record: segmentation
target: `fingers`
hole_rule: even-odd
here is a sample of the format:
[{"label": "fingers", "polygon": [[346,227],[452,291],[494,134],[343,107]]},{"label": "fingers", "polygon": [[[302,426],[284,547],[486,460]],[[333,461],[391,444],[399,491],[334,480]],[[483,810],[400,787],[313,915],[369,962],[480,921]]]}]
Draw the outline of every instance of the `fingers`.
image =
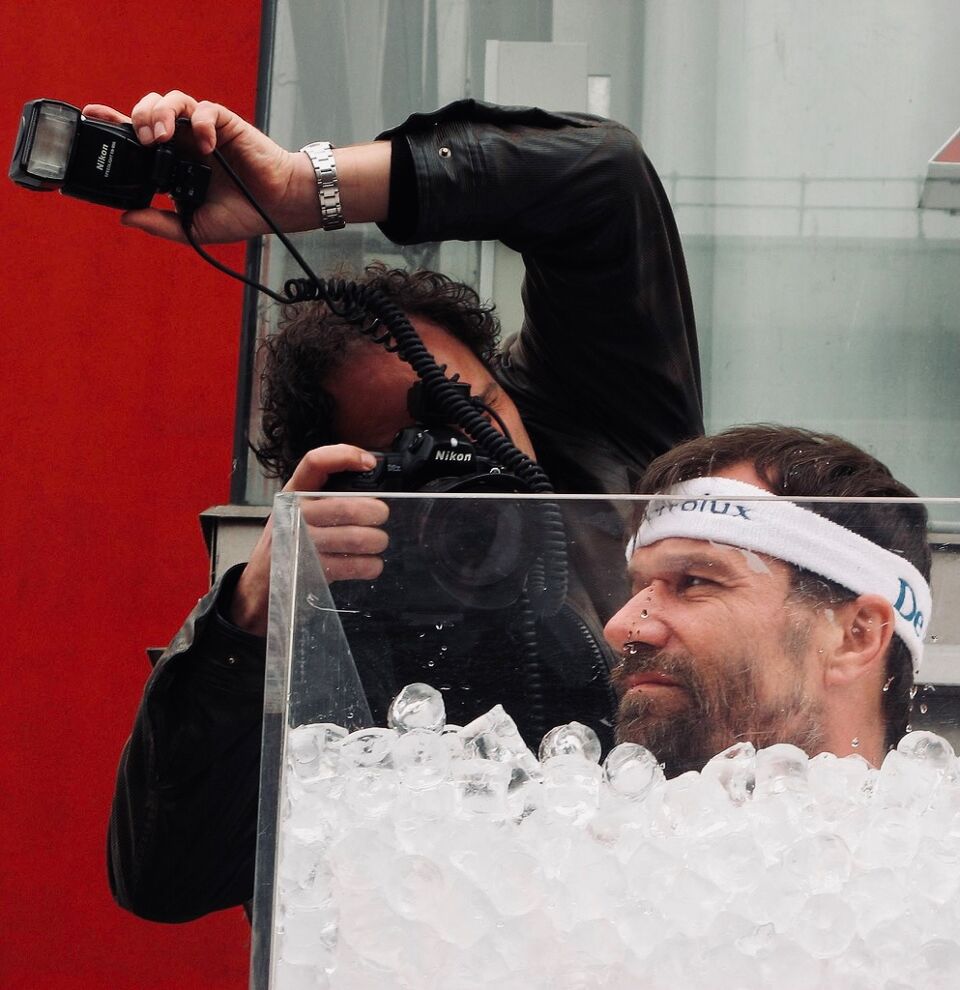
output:
[{"label": "fingers", "polygon": [[[334,496],[314,499],[300,499],[301,510],[328,581],[357,580],[373,580],[382,573],[383,562],[380,556],[388,546],[389,538],[381,527],[388,521],[389,509],[385,502],[372,497]],[[376,460],[371,453],[353,445],[338,444],[315,448],[303,457],[283,490],[287,492],[306,492],[322,490],[331,474],[343,471],[366,471],[375,466]]]},{"label": "fingers", "polygon": [[176,89],[162,96],[156,92],[147,94],[135,106],[131,114],[131,121],[142,144],[148,145],[155,141],[162,142],[168,141],[174,135],[176,117],[192,118],[198,101]]},{"label": "fingers", "polygon": [[380,555],[387,549],[389,538],[383,529],[361,526],[311,527],[309,530],[328,581],[355,580],[372,580],[380,576],[383,569],[383,560]]},{"label": "fingers", "polygon": [[197,104],[191,119],[192,130],[199,149],[204,154],[210,154],[216,146],[222,132],[228,129],[231,125],[235,126],[242,123],[240,118],[234,113],[219,105],[208,101],[203,101]]},{"label": "fingers", "polygon": [[141,142],[146,145],[155,142],[163,143],[170,140],[174,133],[177,118],[186,118],[190,120],[193,137],[200,154],[210,154],[218,144],[230,139],[246,125],[242,118],[221,105],[207,101],[198,101],[177,89],[162,95],[155,93],[146,94],[132,110],[131,121]]},{"label": "fingers", "polygon": [[381,558],[376,556],[347,556],[320,554],[320,559],[328,583],[350,580],[372,581],[379,577],[383,570],[383,562]]},{"label": "fingers", "polygon": [[389,509],[386,503],[377,498],[365,496],[335,496],[319,498],[305,498],[301,500],[301,511],[303,519],[311,526],[378,527],[385,525],[389,516]]},{"label": "fingers", "polygon": [[88,104],[82,108],[81,113],[86,117],[92,119],[96,119],[118,124],[129,123],[131,118],[111,107],[100,104]]},{"label": "fingers", "polygon": [[309,492],[322,490],[331,474],[343,471],[366,471],[372,469],[376,463],[374,456],[361,448],[346,443],[315,448],[308,452],[299,463],[290,479],[284,487],[284,492],[295,491]]},{"label": "fingers", "polygon": [[351,580],[372,580],[380,575],[384,566],[380,556],[386,549],[390,540],[382,527],[387,521],[389,510],[386,504],[378,499],[362,497],[332,497],[301,500],[301,511],[323,566],[328,581]]}]

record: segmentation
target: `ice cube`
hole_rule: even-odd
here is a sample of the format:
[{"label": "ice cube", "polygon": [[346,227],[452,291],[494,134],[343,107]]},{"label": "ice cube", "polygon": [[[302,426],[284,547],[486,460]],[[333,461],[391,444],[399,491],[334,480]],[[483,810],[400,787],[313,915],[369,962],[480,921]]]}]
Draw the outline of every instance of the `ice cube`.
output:
[{"label": "ice cube", "polygon": [[712,834],[690,846],[687,853],[687,860],[696,871],[722,888],[732,891],[746,891],[753,887],[765,867],[764,857],[752,833],[745,828],[726,833]]},{"label": "ice cube", "polygon": [[441,736],[448,748],[451,759],[461,759],[465,757],[464,744],[462,737],[463,727],[452,724],[447,724],[441,731]]},{"label": "ice cube", "polygon": [[812,895],[799,912],[791,932],[794,939],[813,957],[822,959],[838,955],[849,945],[855,934],[855,916],[849,905],[835,893],[824,892]]},{"label": "ice cube", "polygon": [[463,728],[459,734],[464,746],[464,758],[469,759],[481,759],[521,766],[531,777],[539,777],[540,769],[538,761],[523,740],[514,721],[504,710],[501,705],[496,705]]},{"label": "ice cube", "polygon": [[322,773],[330,774],[336,766],[337,758],[337,745],[347,734],[347,729],[328,723],[311,723],[291,728],[287,737],[287,760],[296,777],[302,779],[311,779]]},{"label": "ice cube", "polygon": [[876,786],[876,801],[882,807],[908,809],[921,814],[929,808],[943,780],[943,773],[933,764],[918,758],[911,752],[902,752],[898,749],[887,753],[881,766]]},{"label": "ice cube", "polygon": [[476,816],[498,819],[508,817],[507,792],[511,775],[510,767],[503,763],[492,760],[479,758],[457,761],[453,766],[454,784],[457,795],[459,812],[469,817]]},{"label": "ice cube", "polygon": [[388,768],[392,765],[392,748],[399,736],[394,730],[386,728],[364,728],[351,733],[342,739],[338,747],[340,772],[348,776],[353,769],[365,769],[377,767]]},{"label": "ice cube", "polygon": [[603,764],[603,778],[612,790],[617,794],[632,801],[642,801],[649,795],[652,789],[665,781],[664,773],[655,756],[643,746],[633,743],[621,743],[610,750]]},{"label": "ice cube", "polygon": [[339,890],[368,891],[378,888],[390,862],[396,855],[391,835],[386,828],[375,828],[356,824],[341,833],[331,844],[329,852],[329,864],[339,885]]},{"label": "ice cube", "polygon": [[712,778],[702,776],[695,771],[689,771],[667,782],[662,790],[663,801],[657,820],[664,833],[681,836],[704,837],[729,829],[737,809],[731,804],[721,786]]},{"label": "ice cube", "polygon": [[279,852],[278,881],[282,890],[285,903],[298,907],[318,906],[328,900],[333,894],[332,877],[327,858],[331,834],[321,828],[296,828],[284,830],[281,835]]},{"label": "ice cube", "polygon": [[919,848],[920,836],[916,826],[916,814],[899,807],[876,808],[854,851],[855,859],[861,866],[869,868],[889,867],[895,869],[904,868],[910,865]]},{"label": "ice cube", "polygon": [[841,889],[850,876],[853,859],[846,842],[835,833],[821,832],[813,835],[802,837],[785,852],[782,865],[812,892],[835,892]]},{"label": "ice cube", "polygon": [[935,733],[924,731],[913,731],[906,734],[897,744],[897,751],[928,768],[947,774],[956,775],[956,753],[948,741]]},{"label": "ice cube", "polygon": [[406,686],[398,693],[389,706],[387,717],[388,726],[401,734],[414,729],[423,729],[438,732],[443,728],[445,721],[445,706],[441,693],[429,685],[421,683],[413,683]]},{"label": "ice cube", "polygon": [[596,732],[587,725],[574,721],[553,728],[542,737],[538,753],[539,760],[543,763],[556,756],[580,756],[593,763],[599,763],[601,752],[601,746]]},{"label": "ice cube", "polygon": [[657,894],[664,917],[675,925],[678,930],[691,937],[702,935],[706,932],[716,916],[727,904],[728,896],[718,885],[688,868],[682,868],[674,874],[664,889]]},{"label": "ice cube", "polygon": [[475,944],[488,934],[497,922],[496,912],[485,895],[463,876],[455,875],[436,906],[436,933],[444,940],[463,949]]},{"label": "ice cube", "polygon": [[923,986],[932,990],[952,990],[960,984],[960,947],[954,939],[938,938],[924,943],[920,950],[920,968],[917,979],[922,979]]},{"label": "ice cube", "polygon": [[276,960],[275,979],[275,985],[286,990],[326,990],[330,986],[329,979],[325,970],[309,963],[304,965],[291,963],[281,957]]},{"label": "ice cube", "polygon": [[897,917],[903,909],[902,898],[903,889],[901,881],[895,872],[887,867],[872,869],[856,869],[844,889],[844,898],[854,912],[858,931],[861,936],[867,936],[877,925]]},{"label": "ice cube", "polygon": [[867,761],[856,753],[841,758],[829,753],[821,753],[809,760],[808,777],[810,792],[815,801],[817,814],[825,821],[838,821],[854,809],[865,806],[872,797],[874,777],[876,773]]},{"label": "ice cube", "polygon": [[365,818],[375,819],[387,815],[397,799],[399,788],[399,777],[393,769],[375,767],[371,769],[355,769],[346,780],[344,791],[344,801],[351,811]]},{"label": "ice cube", "polygon": [[281,923],[280,956],[288,963],[323,968],[331,963],[338,936],[339,922],[339,908],[331,902],[316,906],[304,907],[285,905]]},{"label": "ice cube", "polygon": [[579,821],[595,812],[598,806],[602,771],[596,762],[589,761],[580,755],[559,755],[551,757],[544,768],[543,783],[543,806],[555,814]]},{"label": "ice cube", "polygon": [[809,760],[807,754],[799,747],[786,743],[778,743],[756,752],[756,790],[764,794],[776,794],[784,792],[802,792],[807,789]]},{"label": "ice cube", "polygon": [[393,761],[401,782],[410,789],[421,790],[436,787],[445,779],[450,766],[451,758],[449,746],[441,734],[431,729],[421,728],[413,728],[404,732],[396,742],[393,748]]},{"label": "ice cube", "polygon": [[387,863],[386,872],[382,879],[382,887],[388,904],[402,918],[434,924],[436,905],[441,898],[446,887],[446,881],[439,865],[431,859],[420,855],[399,855]]},{"label": "ice cube", "polygon": [[757,763],[755,746],[749,742],[739,742],[729,747],[709,760],[701,772],[704,777],[713,779],[722,786],[727,795],[734,804],[740,805],[752,797],[756,784],[756,775]]}]

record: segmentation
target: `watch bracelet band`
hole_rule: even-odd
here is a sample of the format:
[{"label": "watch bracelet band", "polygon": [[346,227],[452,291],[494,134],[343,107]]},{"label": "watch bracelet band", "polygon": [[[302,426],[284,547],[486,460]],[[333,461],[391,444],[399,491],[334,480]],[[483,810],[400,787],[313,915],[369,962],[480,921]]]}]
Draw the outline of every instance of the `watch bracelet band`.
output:
[{"label": "watch bracelet band", "polygon": [[342,214],[335,158],[333,154],[334,147],[330,142],[322,141],[308,144],[299,149],[308,156],[315,171],[321,214],[321,226],[326,231],[335,230],[345,227],[345,222]]}]

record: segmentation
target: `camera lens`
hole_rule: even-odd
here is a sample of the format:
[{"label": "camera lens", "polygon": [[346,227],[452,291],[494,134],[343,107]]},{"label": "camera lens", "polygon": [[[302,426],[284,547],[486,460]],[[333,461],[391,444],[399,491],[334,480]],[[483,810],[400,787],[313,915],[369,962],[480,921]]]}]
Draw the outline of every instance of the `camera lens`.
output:
[{"label": "camera lens", "polygon": [[[526,577],[537,556],[538,545],[535,506],[508,498],[520,488],[518,479],[503,475],[487,475],[444,483],[443,491],[464,492],[465,499],[437,499],[420,512],[416,528],[427,568],[437,584],[463,604],[476,608],[502,608],[514,603],[522,592]],[[506,497],[493,499],[472,499],[468,496],[479,492],[501,492]]]}]

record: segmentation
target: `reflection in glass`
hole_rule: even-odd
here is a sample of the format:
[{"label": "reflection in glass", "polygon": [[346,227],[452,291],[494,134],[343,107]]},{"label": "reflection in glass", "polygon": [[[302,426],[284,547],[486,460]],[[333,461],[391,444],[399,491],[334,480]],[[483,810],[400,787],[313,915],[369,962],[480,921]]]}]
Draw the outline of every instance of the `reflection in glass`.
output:
[{"label": "reflection in glass", "polygon": [[[960,424],[960,380],[957,376],[960,218],[916,208],[927,161],[956,128],[960,91],[953,43],[960,13],[955,5],[935,0],[872,9],[866,31],[861,8],[819,0],[701,5],[660,0],[606,0],[598,5],[569,0],[428,0],[328,0],[319,18],[313,6],[282,0],[277,5],[267,130],[286,148],[323,138],[342,144],[366,140],[411,114],[465,96],[492,98],[485,74],[487,45],[496,41],[586,44],[588,80],[601,80],[609,113],[640,135],[666,186],[682,234],[700,335],[708,431],[743,422],[786,422],[840,434],[882,455],[897,476],[926,496],[960,493],[960,464],[950,455]],[[301,234],[299,245],[321,274],[383,258],[387,263],[441,270],[493,296],[509,334],[520,326],[517,266],[508,275],[482,268],[479,245],[455,242],[398,249],[369,225],[336,234]],[[283,254],[268,244],[260,276],[276,286],[292,273]],[[268,503],[270,492],[251,464],[247,500]],[[943,505],[933,519],[956,528],[960,520]],[[259,333],[270,333],[275,316],[264,313]],[[259,428],[254,397],[249,430]]]}]

